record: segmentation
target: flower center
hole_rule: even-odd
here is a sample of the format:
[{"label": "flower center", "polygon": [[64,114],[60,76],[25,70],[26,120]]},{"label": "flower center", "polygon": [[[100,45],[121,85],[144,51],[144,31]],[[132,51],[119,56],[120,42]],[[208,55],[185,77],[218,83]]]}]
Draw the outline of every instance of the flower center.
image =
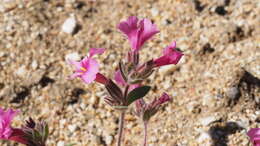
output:
[{"label": "flower center", "polygon": [[88,71],[87,70],[86,68],[82,67],[79,69],[84,72]]}]

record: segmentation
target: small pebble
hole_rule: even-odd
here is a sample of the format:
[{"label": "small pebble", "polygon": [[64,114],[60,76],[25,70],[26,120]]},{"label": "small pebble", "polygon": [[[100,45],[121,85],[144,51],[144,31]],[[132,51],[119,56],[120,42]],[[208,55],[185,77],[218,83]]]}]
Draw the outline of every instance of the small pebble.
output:
[{"label": "small pebble", "polygon": [[31,65],[31,66],[33,70],[37,69],[38,65],[37,61],[35,60],[34,60]]},{"label": "small pebble", "polygon": [[80,60],[80,56],[77,52],[74,52],[70,53],[65,56],[65,60],[68,61],[68,59],[76,61]]},{"label": "small pebble", "polygon": [[203,132],[201,133],[200,134],[200,135],[197,139],[198,142],[201,143],[205,141],[206,140],[210,140],[210,136],[207,132]]},{"label": "small pebble", "polygon": [[21,67],[17,69],[15,73],[17,74],[15,75],[18,75],[20,77],[25,77],[25,76],[27,72],[26,67],[25,66],[21,66]]},{"label": "small pebble", "polygon": [[64,146],[65,145],[64,141],[58,141],[57,146]]},{"label": "small pebble", "polygon": [[71,34],[73,33],[76,27],[76,20],[74,16],[70,16],[72,17],[66,19],[62,26],[62,31],[66,33]]},{"label": "small pebble", "polygon": [[152,16],[157,16],[159,12],[157,8],[152,8],[151,10]]},{"label": "small pebble", "polygon": [[74,132],[76,130],[77,126],[78,125],[72,124],[74,125],[69,125],[68,128],[70,131],[70,132]]},{"label": "small pebble", "polygon": [[113,137],[110,135],[106,136],[105,137],[105,141],[107,145],[111,145],[113,141]]},{"label": "small pebble", "polygon": [[233,100],[239,96],[239,89],[236,87],[233,87],[229,88],[227,92],[227,96],[231,99],[233,99]]}]

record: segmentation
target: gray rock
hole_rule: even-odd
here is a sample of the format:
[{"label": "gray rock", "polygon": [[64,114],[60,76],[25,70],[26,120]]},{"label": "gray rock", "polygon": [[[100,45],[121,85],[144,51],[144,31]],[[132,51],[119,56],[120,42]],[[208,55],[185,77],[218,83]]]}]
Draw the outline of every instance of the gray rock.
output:
[{"label": "gray rock", "polygon": [[238,97],[240,93],[239,89],[236,87],[232,87],[228,89],[226,94],[228,95],[226,96],[233,100],[237,98],[238,98]]}]

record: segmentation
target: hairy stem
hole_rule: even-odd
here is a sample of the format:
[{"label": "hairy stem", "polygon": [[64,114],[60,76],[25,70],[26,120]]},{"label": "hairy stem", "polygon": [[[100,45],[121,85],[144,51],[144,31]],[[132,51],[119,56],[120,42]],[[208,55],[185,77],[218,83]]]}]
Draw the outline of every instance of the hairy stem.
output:
[{"label": "hairy stem", "polygon": [[124,102],[128,101],[127,100],[127,98],[126,100],[127,96],[130,85],[128,85],[125,87],[124,96]]},{"label": "hairy stem", "polygon": [[144,139],[143,146],[147,146],[147,128],[148,122],[144,122]]},{"label": "hairy stem", "polygon": [[123,133],[124,123],[125,112],[126,111],[122,110],[120,116],[119,126],[118,133],[118,137],[117,146],[121,146],[122,137]]}]

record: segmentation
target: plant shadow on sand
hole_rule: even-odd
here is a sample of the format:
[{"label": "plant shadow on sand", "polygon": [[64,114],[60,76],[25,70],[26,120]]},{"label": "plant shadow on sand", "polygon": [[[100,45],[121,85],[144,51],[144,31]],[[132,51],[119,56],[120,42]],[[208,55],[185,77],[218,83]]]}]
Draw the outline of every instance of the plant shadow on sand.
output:
[{"label": "plant shadow on sand", "polygon": [[211,138],[213,142],[212,146],[227,146],[228,140],[228,136],[237,132],[243,129],[243,128],[236,123],[234,122],[227,122],[224,126],[216,125],[215,125],[211,127],[210,126],[209,133]]}]

